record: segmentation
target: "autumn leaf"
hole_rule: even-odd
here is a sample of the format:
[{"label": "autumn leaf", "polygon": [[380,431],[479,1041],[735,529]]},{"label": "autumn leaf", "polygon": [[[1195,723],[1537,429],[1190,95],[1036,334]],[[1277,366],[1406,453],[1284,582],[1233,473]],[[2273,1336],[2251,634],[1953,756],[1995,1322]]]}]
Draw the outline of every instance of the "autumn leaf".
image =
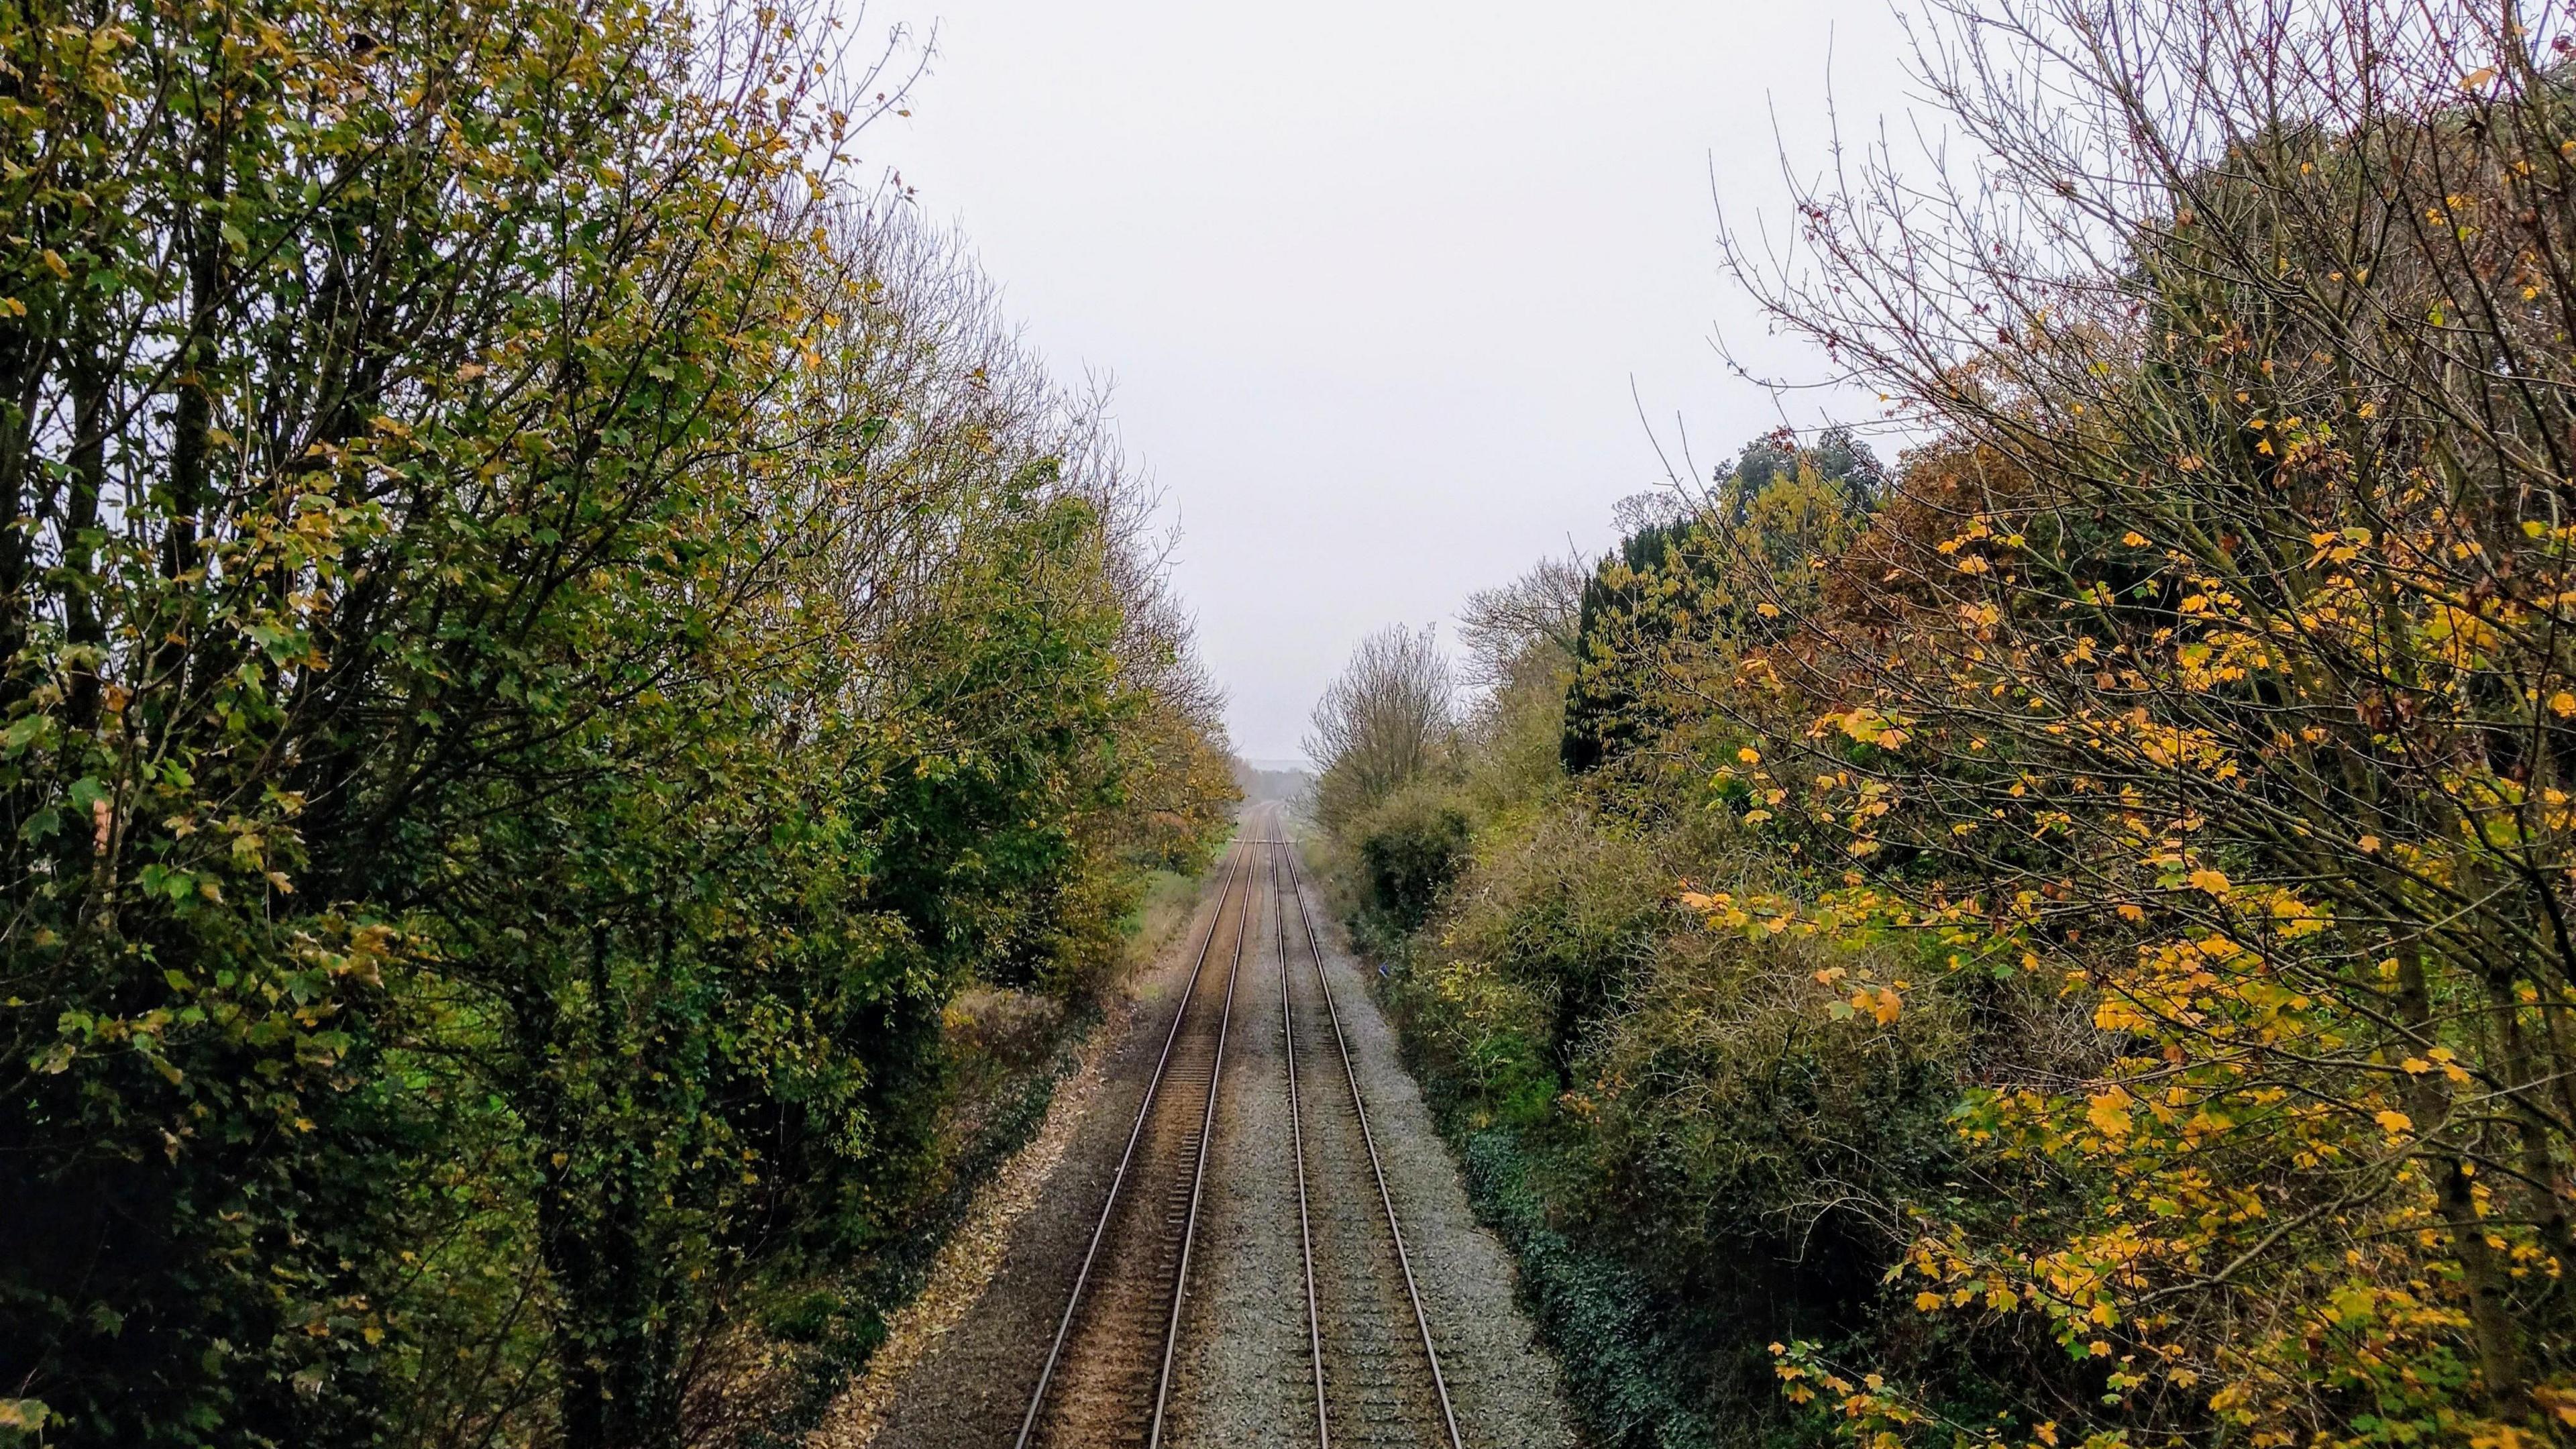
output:
[{"label": "autumn leaf", "polygon": [[2117,1140],[2126,1138],[2134,1128],[2129,1106],[2133,1099],[2125,1090],[2116,1087],[2090,1098],[2086,1114],[2087,1119],[2104,1137]]}]

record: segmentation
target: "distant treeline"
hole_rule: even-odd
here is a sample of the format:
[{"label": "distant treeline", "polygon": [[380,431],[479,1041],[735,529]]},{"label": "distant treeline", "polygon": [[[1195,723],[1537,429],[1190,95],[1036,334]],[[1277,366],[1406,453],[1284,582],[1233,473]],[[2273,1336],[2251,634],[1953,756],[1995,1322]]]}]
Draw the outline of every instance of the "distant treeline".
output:
[{"label": "distant treeline", "polygon": [[1295,806],[1301,805],[1310,794],[1314,781],[1313,773],[1299,769],[1265,769],[1238,758],[1233,761],[1233,779],[1246,802],[1276,801]]},{"label": "distant treeline", "polygon": [[0,1445],[681,1444],[755,1432],[772,1336],[838,1311],[817,1294],[947,1184],[963,1037],[942,1025],[952,995],[1078,998],[1110,963],[1148,875],[1204,862],[1234,794],[1212,693],[1141,532],[1149,503],[1090,410],[1018,348],[956,246],[850,182],[850,142],[903,77],[848,74],[828,14],[789,5],[318,0],[180,7],[33,0],[0,21],[0,1117]]},{"label": "distant treeline", "polygon": [[1730,258],[1775,318],[1884,398],[1913,445],[1888,469],[1849,431],[1757,438],[1591,565],[1554,563],[1474,600],[1462,631],[1474,677],[1463,708],[1430,637],[1398,629],[1369,640],[1316,714],[1317,805],[1360,936],[1388,959],[1403,1034],[1604,1444],[2537,1446],[2576,1428],[2576,389],[2576,79],[2569,40],[2516,5],[1968,4],[1926,31],[1925,70],[1962,146],[1944,188],[1859,151],[1800,207],[1796,271]]}]

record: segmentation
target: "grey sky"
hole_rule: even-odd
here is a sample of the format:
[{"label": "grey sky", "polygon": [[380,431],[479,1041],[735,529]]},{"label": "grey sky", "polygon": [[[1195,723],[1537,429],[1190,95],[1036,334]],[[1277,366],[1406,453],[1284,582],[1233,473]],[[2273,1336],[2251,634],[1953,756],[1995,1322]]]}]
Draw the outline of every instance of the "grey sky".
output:
[{"label": "grey sky", "polygon": [[1448,622],[1469,591],[1509,579],[1542,553],[1607,545],[1611,503],[1661,478],[1629,385],[1668,433],[1678,410],[1703,466],[1781,418],[1771,396],[1730,376],[1709,344],[1716,332],[1757,355],[1770,343],[1718,272],[1712,182],[1738,223],[1784,213],[1772,124],[1808,170],[1826,161],[1828,74],[1850,133],[1901,107],[1900,33],[1884,0],[1722,3],[1208,5],[1149,0],[878,0],[867,21],[938,22],[938,56],[911,109],[870,135],[868,161],[898,166],[928,216],[960,225],[1035,343],[1061,372],[1113,374],[1118,427],[1163,488],[1182,530],[1177,582],[1199,616],[1205,655],[1227,689],[1235,748],[1251,758],[1294,757],[1310,705],[1360,634],[1389,620]]}]

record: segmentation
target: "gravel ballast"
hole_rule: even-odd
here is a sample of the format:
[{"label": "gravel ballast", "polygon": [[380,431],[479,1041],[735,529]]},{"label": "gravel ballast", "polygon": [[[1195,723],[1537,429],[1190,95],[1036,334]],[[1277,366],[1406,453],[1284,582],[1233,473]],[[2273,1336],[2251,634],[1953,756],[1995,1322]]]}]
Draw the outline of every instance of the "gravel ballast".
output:
[{"label": "gravel ballast", "polygon": [[[1416,1083],[1402,1067],[1395,1033],[1373,1002],[1363,970],[1342,947],[1340,933],[1309,889],[1305,910],[1318,935],[1351,1056],[1464,1441],[1473,1449],[1568,1449],[1579,1442],[1563,1395],[1560,1369],[1515,1300],[1516,1272],[1506,1245],[1476,1222],[1456,1163],[1439,1135]],[[1335,1072],[1309,1089],[1348,1089]]]},{"label": "gravel ballast", "polygon": [[[1296,1215],[1293,1160],[1267,847],[1253,846],[1261,860],[1253,880],[1254,930],[1246,939],[1219,1107],[1220,1123],[1199,1244],[1174,1378],[1168,1442],[1187,1445],[1295,1443],[1314,1421],[1310,1355]],[[1272,829],[1258,813],[1246,820],[1245,839],[1266,838]]]},{"label": "gravel ballast", "polygon": [[[1423,1392],[1420,1349],[1355,1125],[1293,900],[1274,887],[1268,846],[1243,861],[1257,897],[1237,988],[1164,1441],[1180,1446],[1314,1443],[1315,1408],[1282,1011],[1280,946],[1288,947],[1322,1318],[1337,1443],[1445,1443]],[[1215,910],[1214,887],[1167,960],[1137,980],[1134,1007],[1111,1030],[1028,1152],[1001,1173],[974,1222],[984,1247],[945,1255],[923,1300],[939,1307],[896,1335],[814,1438],[817,1446],[951,1449],[1012,1443],[1198,944]],[[1556,1368],[1514,1300],[1513,1266],[1503,1245],[1475,1223],[1457,1171],[1355,966],[1310,895],[1305,910],[1321,935],[1327,971],[1465,1444],[1480,1449],[1568,1449],[1575,1443]],[[1243,840],[1278,839],[1283,832],[1273,806],[1247,812]],[[1324,1092],[1340,1093],[1340,1119],[1329,1116]],[[1222,970],[1230,929],[1208,964]]]}]

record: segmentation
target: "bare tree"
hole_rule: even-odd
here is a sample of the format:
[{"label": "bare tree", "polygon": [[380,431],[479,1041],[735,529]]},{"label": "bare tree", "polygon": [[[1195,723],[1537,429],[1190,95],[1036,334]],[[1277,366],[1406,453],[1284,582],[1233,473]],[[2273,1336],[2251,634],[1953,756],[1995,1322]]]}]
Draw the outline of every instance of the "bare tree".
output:
[{"label": "bare tree", "polygon": [[1435,625],[1417,631],[1400,624],[1383,628],[1362,641],[1341,676],[1327,689],[1315,709],[1304,749],[1322,766],[1315,790],[1318,823],[1333,831],[1434,765],[1454,725],[1454,685],[1448,660],[1438,646]]},{"label": "bare tree", "polygon": [[1543,559],[1512,583],[1474,593],[1460,613],[1459,637],[1467,655],[1467,681],[1488,690],[1500,690],[1517,678],[1533,653],[1545,653],[1551,665],[1572,660],[1579,624],[1581,599],[1587,572],[1578,558],[1571,555]]}]

